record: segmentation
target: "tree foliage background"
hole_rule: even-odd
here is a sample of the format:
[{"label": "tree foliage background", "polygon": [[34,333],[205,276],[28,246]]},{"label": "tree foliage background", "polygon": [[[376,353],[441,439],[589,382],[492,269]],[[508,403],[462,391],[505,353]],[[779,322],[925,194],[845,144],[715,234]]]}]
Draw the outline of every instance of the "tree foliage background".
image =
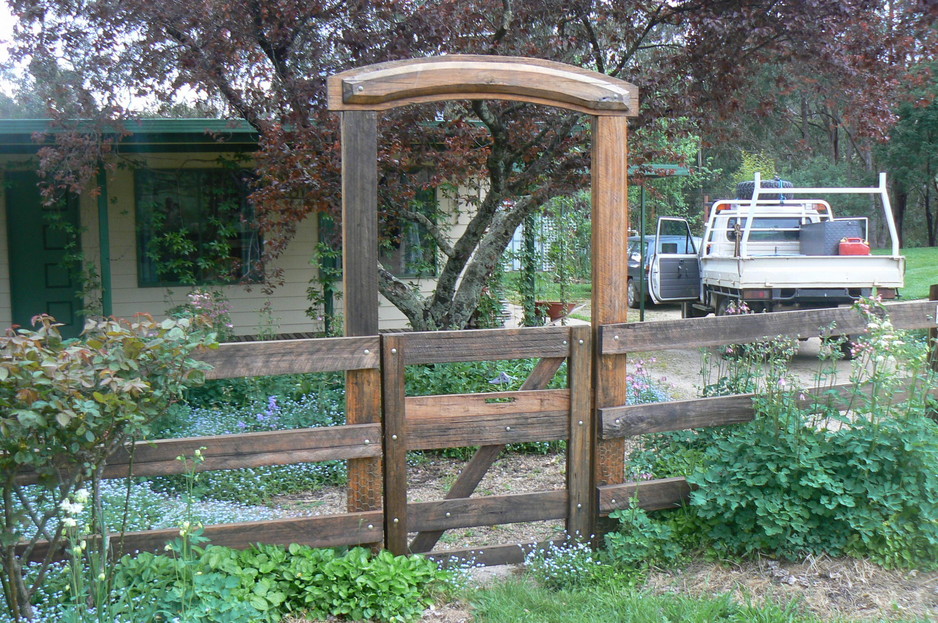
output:
[{"label": "tree foliage background", "polygon": [[[377,0],[208,0],[204,2],[129,0],[8,0],[17,19],[15,57],[28,65],[31,77],[26,93],[45,102],[53,118],[66,130],[75,119],[95,119],[98,130],[119,129],[121,120],[141,114],[192,114],[244,119],[259,131],[258,180],[254,198],[270,256],[281,252],[301,220],[318,211],[337,214],[340,203],[337,117],[325,111],[325,79],[347,68],[388,60],[457,53],[533,56],[577,65],[630,81],[640,87],[641,112],[632,125],[630,162],[686,162],[705,165],[712,174],[703,195],[725,193],[743,150],[768,153],[782,173],[805,183],[848,182],[870,177],[881,163],[900,157],[884,143],[899,120],[908,124],[934,105],[935,81],[929,61],[936,50],[935,13],[925,1],[819,0]],[[410,107],[383,116],[379,147],[383,236],[394,238],[396,218],[420,219],[439,245],[439,280],[429,296],[381,269],[380,290],[419,329],[465,327],[515,228],[552,197],[570,194],[588,185],[589,127],[580,115],[515,103],[464,102]],[[102,156],[119,150],[119,142],[86,133],[61,132],[41,157],[50,185],[91,186]],[[465,233],[453,242],[433,219],[407,207],[419,189],[446,185],[451,188],[471,180],[483,188]],[[907,162],[897,183],[910,198],[902,207],[933,203],[934,169]],[[684,206],[699,205],[699,197],[685,196]],[[914,130],[899,141],[918,139]]]}]

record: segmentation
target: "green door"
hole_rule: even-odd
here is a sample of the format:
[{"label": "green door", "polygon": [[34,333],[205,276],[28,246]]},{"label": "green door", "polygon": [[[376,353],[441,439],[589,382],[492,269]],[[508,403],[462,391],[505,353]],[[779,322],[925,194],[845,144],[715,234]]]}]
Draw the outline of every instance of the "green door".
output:
[{"label": "green door", "polygon": [[5,177],[10,269],[10,282],[13,324],[32,329],[31,318],[39,314],[47,313],[66,326],[59,327],[63,337],[76,337],[83,327],[78,275],[66,265],[66,257],[78,251],[79,213],[77,196],[71,194],[50,206],[43,205],[39,192],[37,174],[30,172],[6,172]]}]

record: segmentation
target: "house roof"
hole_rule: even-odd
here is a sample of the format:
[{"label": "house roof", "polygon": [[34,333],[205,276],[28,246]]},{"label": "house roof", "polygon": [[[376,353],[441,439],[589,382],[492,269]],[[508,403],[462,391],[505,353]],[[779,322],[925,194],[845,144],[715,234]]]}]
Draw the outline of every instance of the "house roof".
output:
[{"label": "house roof", "polygon": [[[118,149],[125,153],[236,152],[252,151],[257,148],[257,131],[243,120],[179,118],[152,118],[124,121],[123,125],[128,134],[119,138]],[[33,154],[41,145],[34,140],[35,133],[53,134],[64,131],[51,126],[51,121],[47,119],[0,119],[0,154]]]}]

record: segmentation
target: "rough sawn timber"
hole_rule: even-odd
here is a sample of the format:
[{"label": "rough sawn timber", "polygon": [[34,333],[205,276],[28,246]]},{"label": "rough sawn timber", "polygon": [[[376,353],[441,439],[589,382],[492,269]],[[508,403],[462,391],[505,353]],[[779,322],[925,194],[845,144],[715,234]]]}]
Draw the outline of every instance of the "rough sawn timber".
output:
[{"label": "rough sawn timber", "polygon": [[332,76],[328,80],[328,108],[333,111],[370,110],[384,110],[412,104],[451,100],[496,99],[525,102],[562,108],[592,115],[619,115],[636,116],[638,112],[638,87],[616,78],[574,66],[543,59],[502,56],[448,55],[438,57],[387,62],[349,70]]},{"label": "rough sawn timber", "polygon": [[[852,308],[806,310],[673,320],[650,323],[609,324],[599,328],[602,354],[619,354],[674,349],[681,349],[760,341],[777,336],[787,336],[805,338],[822,336],[859,334],[866,331],[868,322],[865,316]],[[938,326],[936,302],[916,301],[883,305],[890,320],[897,329],[924,328]]]}]

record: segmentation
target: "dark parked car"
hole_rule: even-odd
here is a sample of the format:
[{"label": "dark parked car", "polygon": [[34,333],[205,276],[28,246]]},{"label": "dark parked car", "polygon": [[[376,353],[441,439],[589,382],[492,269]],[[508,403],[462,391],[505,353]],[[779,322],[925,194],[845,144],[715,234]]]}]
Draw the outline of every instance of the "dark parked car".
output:
[{"label": "dark parked car", "polygon": [[680,235],[661,235],[660,244],[657,236],[648,234],[645,238],[645,258],[644,270],[640,270],[641,244],[641,236],[630,236],[628,240],[628,286],[627,294],[629,307],[634,308],[640,307],[640,278],[644,279],[644,293],[647,301],[658,302],[651,294],[648,282],[649,268],[652,264],[659,248],[662,253],[691,254],[698,254],[701,239],[697,237],[690,238]]}]

